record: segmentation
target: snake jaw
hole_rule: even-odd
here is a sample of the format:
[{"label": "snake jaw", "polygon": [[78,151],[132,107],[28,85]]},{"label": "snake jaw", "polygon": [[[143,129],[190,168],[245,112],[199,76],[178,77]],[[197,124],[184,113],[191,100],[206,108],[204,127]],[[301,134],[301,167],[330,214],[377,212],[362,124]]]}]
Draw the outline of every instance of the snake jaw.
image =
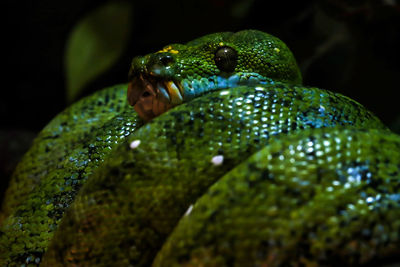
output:
[{"label": "snake jaw", "polygon": [[182,103],[183,101],[183,92],[179,83],[172,81],[165,81],[153,76],[140,74],[132,79],[128,86],[128,103],[133,106],[135,110],[143,120],[148,121],[161,114],[167,111],[173,107]]}]

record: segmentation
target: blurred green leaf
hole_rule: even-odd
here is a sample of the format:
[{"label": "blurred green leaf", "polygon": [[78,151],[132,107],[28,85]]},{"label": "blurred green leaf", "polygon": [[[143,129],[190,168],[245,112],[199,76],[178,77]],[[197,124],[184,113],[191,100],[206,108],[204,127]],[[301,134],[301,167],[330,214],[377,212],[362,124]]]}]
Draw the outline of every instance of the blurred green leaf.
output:
[{"label": "blurred green leaf", "polygon": [[118,59],[124,51],[129,40],[129,34],[131,31],[131,25],[132,7],[130,3],[126,2],[110,2],[101,6],[90,13],[79,22],[72,31],[67,42],[65,58],[65,66],[67,86],[67,100],[69,103],[76,99],[87,84],[110,68]]}]

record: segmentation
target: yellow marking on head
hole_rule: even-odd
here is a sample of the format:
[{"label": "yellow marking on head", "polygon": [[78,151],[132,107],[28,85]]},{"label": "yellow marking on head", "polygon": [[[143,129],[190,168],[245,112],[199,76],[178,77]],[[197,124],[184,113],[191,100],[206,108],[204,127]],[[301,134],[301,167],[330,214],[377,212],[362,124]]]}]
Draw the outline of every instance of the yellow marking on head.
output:
[{"label": "yellow marking on head", "polygon": [[220,41],[219,46],[224,46],[224,44],[225,43],[221,42]]},{"label": "yellow marking on head", "polygon": [[170,46],[168,46],[166,47],[161,50],[160,50],[157,52],[155,53],[160,53],[169,52],[173,54],[176,54],[180,52],[177,50],[172,49],[172,47]]},{"label": "yellow marking on head", "polygon": [[161,50],[160,50],[156,53],[170,52],[168,51],[172,49],[171,46],[166,46],[168,47],[165,47]]},{"label": "yellow marking on head", "polygon": [[280,49],[278,48],[274,48],[274,51],[278,53],[280,52]]}]

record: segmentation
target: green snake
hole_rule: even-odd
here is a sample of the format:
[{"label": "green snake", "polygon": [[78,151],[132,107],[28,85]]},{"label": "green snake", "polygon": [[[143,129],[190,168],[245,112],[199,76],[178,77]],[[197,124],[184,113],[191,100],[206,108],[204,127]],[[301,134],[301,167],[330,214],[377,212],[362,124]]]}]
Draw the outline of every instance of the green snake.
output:
[{"label": "green snake", "polygon": [[301,75],[294,57],[284,43],[274,36],[254,30],[210,34],[184,44],[172,44],[157,52],[133,59],[128,83],[107,88],[79,101],[56,116],[40,133],[15,170],[2,207],[0,235],[0,266],[6,266],[233,266],[394,266],[400,262],[400,137],[387,129],[377,117],[356,102],[340,94],[312,87],[303,86]]}]

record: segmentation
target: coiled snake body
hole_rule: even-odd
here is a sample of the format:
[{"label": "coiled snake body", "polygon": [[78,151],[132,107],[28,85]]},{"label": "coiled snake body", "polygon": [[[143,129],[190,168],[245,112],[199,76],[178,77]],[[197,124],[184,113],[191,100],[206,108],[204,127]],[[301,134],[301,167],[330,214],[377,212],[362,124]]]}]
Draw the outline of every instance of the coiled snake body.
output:
[{"label": "coiled snake body", "polygon": [[356,102],[340,94],[301,85],[301,76],[291,52],[279,39],[258,31],[248,30],[235,33],[218,33],[205,36],[185,44],[173,44],[155,53],[133,59],[128,84],[105,89],[76,103],[57,116],[42,131],[15,171],[2,208],[2,224],[0,232],[0,264],[8,266],[211,266],[375,266],[400,263],[398,256],[400,245],[400,137],[392,133],[370,112]]}]

